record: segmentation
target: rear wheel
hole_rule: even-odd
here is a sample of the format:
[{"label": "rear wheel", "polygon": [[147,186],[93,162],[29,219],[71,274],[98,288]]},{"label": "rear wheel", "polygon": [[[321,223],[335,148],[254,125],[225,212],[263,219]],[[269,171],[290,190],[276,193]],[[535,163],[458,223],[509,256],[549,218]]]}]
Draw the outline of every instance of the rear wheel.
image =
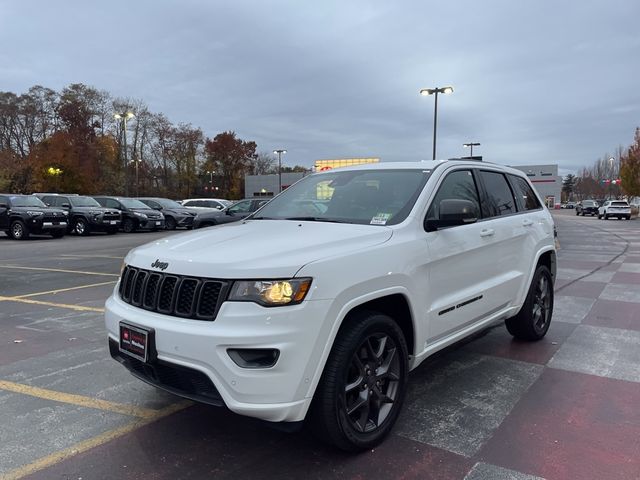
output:
[{"label": "rear wheel", "polygon": [[548,268],[543,265],[539,265],[536,270],[525,301],[520,311],[517,315],[505,321],[507,329],[514,337],[522,340],[535,341],[539,340],[545,336],[548,330],[552,316],[554,300],[553,284],[551,274]]},{"label": "rear wheel", "polygon": [[29,238],[29,232],[26,227],[24,223],[20,220],[14,220],[11,224],[8,232],[10,237],[15,240],[23,240]]},{"label": "rear wheel", "polygon": [[325,441],[347,451],[356,451],[369,449],[380,443],[390,431],[398,417],[405,394],[408,375],[408,351],[403,333],[393,319],[385,315],[369,311],[360,311],[350,318],[338,334],[316,391],[310,413],[309,420],[314,433]]}]

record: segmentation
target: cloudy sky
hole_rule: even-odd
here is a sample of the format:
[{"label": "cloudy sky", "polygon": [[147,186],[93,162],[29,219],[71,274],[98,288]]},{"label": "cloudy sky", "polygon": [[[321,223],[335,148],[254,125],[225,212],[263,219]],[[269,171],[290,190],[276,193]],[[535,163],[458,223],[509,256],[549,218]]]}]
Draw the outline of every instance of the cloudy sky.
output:
[{"label": "cloudy sky", "polygon": [[467,155],[461,144],[472,141],[483,144],[476,151],[487,160],[509,164],[559,163],[562,173],[574,171],[631,142],[635,128],[640,125],[640,2],[633,0],[558,0],[369,1],[121,0],[99,1],[0,0],[0,90],[22,93],[37,83],[57,90],[71,83],[83,83],[107,90],[114,95],[142,99],[152,111],[165,113],[172,121],[199,125],[208,136],[232,129],[243,139],[256,141],[260,151],[287,148],[286,164],[312,165],[315,159],[376,155],[384,161],[431,159],[434,98],[418,96],[419,88],[452,85],[455,94],[438,98],[438,158]]}]

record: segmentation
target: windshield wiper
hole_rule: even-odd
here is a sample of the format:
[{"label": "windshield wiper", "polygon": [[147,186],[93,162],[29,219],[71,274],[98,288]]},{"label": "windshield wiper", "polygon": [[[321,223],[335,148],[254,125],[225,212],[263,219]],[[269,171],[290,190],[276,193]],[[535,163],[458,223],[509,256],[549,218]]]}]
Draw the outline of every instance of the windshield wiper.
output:
[{"label": "windshield wiper", "polygon": [[352,223],[347,221],[339,219],[322,217],[308,216],[300,216],[296,217],[286,217],[285,220],[302,221],[315,221],[320,222],[341,223]]}]

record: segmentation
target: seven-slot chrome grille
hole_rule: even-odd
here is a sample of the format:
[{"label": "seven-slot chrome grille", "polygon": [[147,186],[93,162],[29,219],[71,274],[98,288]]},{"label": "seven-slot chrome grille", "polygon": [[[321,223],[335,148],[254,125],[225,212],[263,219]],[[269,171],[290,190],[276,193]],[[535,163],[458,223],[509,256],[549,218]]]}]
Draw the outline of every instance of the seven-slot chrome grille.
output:
[{"label": "seven-slot chrome grille", "polygon": [[222,280],[177,275],[147,270],[126,266],[123,272],[119,288],[119,295],[124,302],[143,309],[168,315],[201,320],[214,320],[221,304],[225,299],[230,283]]}]

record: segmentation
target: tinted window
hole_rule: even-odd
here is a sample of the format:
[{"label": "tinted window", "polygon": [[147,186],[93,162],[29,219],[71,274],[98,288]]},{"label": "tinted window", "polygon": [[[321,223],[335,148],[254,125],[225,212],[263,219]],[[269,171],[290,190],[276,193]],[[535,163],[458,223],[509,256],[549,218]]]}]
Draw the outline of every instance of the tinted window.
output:
[{"label": "tinted window", "polygon": [[482,207],[483,217],[492,217],[511,214],[516,212],[515,200],[504,174],[498,172],[484,171],[480,171],[480,176],[482,179],[486,190],[486,194],[482,201]]},{"label": "tinted window", "polygon": [[541,206],[531,186],[524,178],[513,175],[510,175],[510,178],[515,189],[515,195],[522,199],[521,203],[522,207],[526,210],[533,210],[541,208]]},{"label": "tinted window", "polygon": [[439,206],[441,201],[447,199],[459,199],[471,201],[475,206],[477,212],[481,211],[480,210],[476,185],[471,170],[460,170],[448,174],[440,186],[432,202],[427,214],[427,219],[439,219]]},{"label": "tinted window", "polygon": [[250,212],[251,202],[250,200],[246,200],[248,201],[243,201],[239,202],[229,209],[230,212],[237,213],[243,213]]},{"label": "tinted window", "polygon": [[105,205],[109,208],[120,209],[121,207],[119,202],[115,200],[111,199],[107,199]]}]

